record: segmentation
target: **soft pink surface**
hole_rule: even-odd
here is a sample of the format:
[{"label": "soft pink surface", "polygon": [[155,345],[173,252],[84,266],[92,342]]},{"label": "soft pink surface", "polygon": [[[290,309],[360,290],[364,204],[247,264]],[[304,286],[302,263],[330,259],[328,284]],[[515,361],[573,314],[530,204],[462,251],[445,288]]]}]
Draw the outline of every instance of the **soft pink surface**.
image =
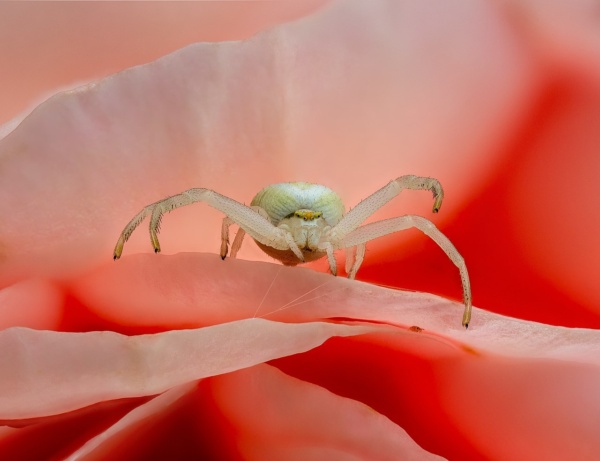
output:
[{"label": "soft pink surface", "polygon": [[[49,24],[73,23],[83,31],[114,16],[114,36],[85,57],[51,58],[47,73],[31,68],[31,80],[3,71],[1,95],[13,114],[50,89],[145,62],[195,40],[243,39],[272,25],[307,15],[239,42],[196,43],[150,63],[53,97],[0,131],[0,325],[0,419],[7,424],[0,432],[0,458],[142,459],[152,456],[216,459],[399,459],[433,459],[431,452],[450,459],[595,459],[600,448],[596,432],[600,418],[600,335],[596,330],[542,325],[476,309],[468,332],[460,327],[462,305],[431,295],[393,290],[300,268],[275,266],[249,241],[239,256],[256,261],[221,260],[217,255],[221,214],[200,205],[165,216],[161,238],[164,255],[153,256],[145,229],[135,232],[118,264],[109,260],[116,237],[127,220],[144,205],[190,187],[209,187],[246,203],[267,183],[303,179],[330,185],[351,206],[394,177],[410,172],[439,178],[447,192],[440,216],[430,216],[429,194],[406,193],[377,214],[376,219],[414,211],[436,221],[467,258],[476,304],[491,311],[559,325],[598,328],[600,320],[596,265],[600,216],[594,201],[600,139],[600,40],[597,5],[592,1],[447,2],[407,1],[381,2],[286,3],[180,5],[178,12],[161,3],[142,16],[134,4],[84,7],[42,6]],[[458,272],[432,243],[409,232],[371,243],[359,279],[460,297]],[[1,54],[14,69],[17,58],[39,65],[39,58],[27,52],[72,39],[45,24],[20,49]],[[6,37],[21,37],[17,23],[37,17],[18,4],[0,5],[15,26],[0,28]],[[157,41],[157,29],[171,21],[179,32]],[[222,28],[201,27],[198,17],[210,23],[228,18]]]}]

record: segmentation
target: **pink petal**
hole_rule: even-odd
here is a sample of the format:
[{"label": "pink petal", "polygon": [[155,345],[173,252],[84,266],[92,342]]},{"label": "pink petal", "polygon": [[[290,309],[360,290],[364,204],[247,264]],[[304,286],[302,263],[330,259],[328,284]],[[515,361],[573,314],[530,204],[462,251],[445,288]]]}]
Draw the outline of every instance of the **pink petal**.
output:
[{"label": "pink petal", "polygon": [[[415,333],[413,337],[387,334],[369,335],[354,339],[335,339],[310,352],[275,361],[275,365],[283,371],[302,380],[322,386],[339,395],[363,402],[401,426],[424,449],[450,459],[523,459],[534,460],[593,459],[600,448],[600,442],[596,434],[600,404],[595,391],[600,383],[600,369],[597,358],[590,359],[581,350],[576,360],[512,356],[462,347],[426,334]],[[564,331],[573,349],[588,347],[582,339],[575,339],[577,332]],[[596,351],[600,340],[598,332],[593,332]],[[530,325],[530,334],[539,335],[534,325]]]},{"label": "pink petal", "polygon": [[[90,440],[68,458],[88,460],[129,456],[156,455],[156,440],[163,437],[155,432],[160,420],[167,418],[174,410],[188,412],[192,415],[191,429],[202,430],[197,425],[213,405],[234,429],[232,438],[226,442],[231,447],[226,459],[241,457],[246,459],[320,459],[327,453],[335,455],[335,459],[399,459],[439,459],[419,448],[402,429],[360,403],[341,398],[315,386],[293,379],[270,367],[258,366],[208,379],[199,385],[192,383],[172,389],[133,410],[112,426]],[[200,445],[211,444],[205,433],[198,432],[194,435],[201,440],[205,438]],[[218,438],[218,423],[212,421],[211,439]],[[184,456],[192,456],[194,448],[192,444]],[[196,400],[189,399],[191,391],[197,394]],[[171,444],[175,453],[181,453],[181,448],[176,448]],[[152,441],[144,436],[153,432]],[[143,443],[131,443],[141,438]],[[203,456],[209,456],[205,450]]]},{"label": "pink petal", "polygon": [[[182,254],[174,256],[137,255],[122,260],[123,269],[114,264],[92,276],[75,291],[91,307],[98,300],[96,311],[121,324],[153,325],[157,324],[206,324],[257,315],[272,319],[296,322],[324,318],[346,318],[391,323],[403,327],[399,334],[330,341],[313,352],[277,361],[277,365],[290,374],[371,406],[405,429],[423,448],[453,459],[468,459],[477,453],[496,459],[507,459],[507,453],[513,452],[525,459],[551,459],[566,452],[581,453],[598,448],[590,431],[595,431],[596,399],[592,389],[600,384],[600,331],[560,328],[503,317],[475,309],[469,331],[460,326],[462,306],[430,295],[395,291],[308,270],[231,260],[223,262],[215,255]],[[512,398],[523,410],[520,423],[515,425]],[[511,442],[498,443],[498,434],[511,434]],[[408,333],[410,325],[424,328],[420,333]],[[431,431],[432,420],[441,430]],[[532,446],[543,455],[535,458]],[[123,313],[129,304],[131,312]]]},{"label": "pink petal", "polygon": [[[101,316],[120,325],[177,327],[206,325],[256,317],[279,321],[296,322],[342,318],[388,323],[405,327],[418,326],[440,337],[440,341],[467,345],[481,351],[487,351],[513,357],[546,358],[577,361],[600,365],[600,333],[595,330],[561,328],[505,317],[475,308],[469,330],[460,326],[464,305],[427,294],[392,290],[357,281],[315,272],[309,269],[230,259],[223,261],[216,255],[196,254],[180,254],[171,256],[139,255],[126,258],[118,264],[111,263],[74,286],[73,292],[80,301]],[[459,284],[457,272],[454,280]]]},{"label": "pink petal", "polygon": [[[19,274],[71,275],[110,257],[113,243],[127,220],[145,204],[190,187],[212,187],[241,201],[248,201],[260,188],[275,181],[301,179],[325,183],[338,190],[350,206],[392,178],[408,172],[440,177],[452,199],[445,207],[446,217],[474,192],[494,160],[479,153],[500,141],[518,123],[514,116],[530,103],[528,93],[537,77],[516,40],[490,6],[455,1],[441,9],[429,2],[389,3],[340,2],[304,20],[280,26],[247,41],[193,45],[154,62],[52,98],[37,109],[0,142],[0,183],[5,200],[0,201],[0,215],[12,217],[4,223],[0,237],[0,279],[11,280]],[[186,250],[214,251],[218,244],[219,214],[206,209],[177,211],[164,227],[163,246],[167,252]],[[126,252],[149,248],[141,233],[133,238]],[[477,73],[470,71],[486,57],[494,55]],[[465,104],[465,100],[478,100],[478,106]],[[197,213],[202,213],[202,226],[197,225]],[[441,69],[452,69],[439,78]],[[392,206],[386,213],[399,212]]]},{"label": "pink petal", "polygon": [[271,367],[263,365],[211,378],[210,383],[216,404],[231,423],[236,426],[239,436],[235,442],[244,459],[253,460],[304,460],[321,459],[354,460],[362,459],[375,460],[413,460],[440,459],[417,446],[402,429],[364,404],[337,396],[321,388],[290,377]]},{"label": "pink petal", "polygon": [[[488,297],[484,305],[534,314],[544,307],[559,313],[558,321],[571,320],[570,298],[593,304],[594,265],[588,261],[597,245],[585,206],[571,206],[585,189],[578,185],[557,198],[566,200],[555,219],[555,202],[542,203],[549,185],[583,174],[588,185],[595,165],[593,154],[577,166],[562,154],[568,146],[591,151],[597,137],[585,125],[596,116],[587,96],[596,94],[593,23],[581,28],[581,20],[563,21],[566,10],[552,6],[531,36],[514,26],[530,21],[508,22],[489,6],[456,4],[432,11],[428,2],[402,3],[403,9],[346,2],[301,22],[280,28],[243,43],[189,48],[148,66],[132,70],[87,89],[50,100],[0,143],[0,214],[10,217],[0,229],[0,278],[4,281],[31,274],[76,275],[69,292],[102,317],[146,328],[206,324],[257,315],[291,322],[326,317],[349,317],[404,325],[400,335],[373,335],[357,339],[335,339],[311,352],[276,362],[284,371],[365,403],[406,429],[421,446],[451,458],[560,459],[593,456],[597,451],[598,333],[591,330],[570,330],[511,320],[477,311],[468,333],[459,327],[460,306],[432,297],[391,292],[302,271],[250,263],[219,262],[215,255],[149,259],[135,256],[109,268],[95,266],[110,253],[112,238],[131,215],[148,202],[191,186],[210,186],[244,201],[265,184],[281,179],[314,179],[340,190],[351,205],[381,184],[380,178],[420,169],[443,180],[449,196],[464,204],[495,170],[496,200],[485,194],[472,203],[472,218],[455,227],[479,287]],[[186,210],[169,218],[163,248],[214,251],[218,246],[219,215],[203,209],[200,229]],[[72,366],[65,363],[75,334],[45,353],[35,349],[33,355],[46,359],[49,378]],[[567,83],[542,92],[542,105],[535,101],[548,62],[561,73],[568,62]],[[517,207],[493,208],[485,214],[476,206],[506,204],[505,185],[510,185]],[[99,381],[94,400],[115,397],[113,382]],[[541,67],[533,48],[522,44],[534,35],[546,53]],[[400,285],[398,271],[380,265],[376,279],[381,283],[386,272]],[[537,174],[549,162],[547,144],[563,163]],[[148,248],[144,238],[135,236],[126,252]],[[97,335],[86,349],[90,358],[103,349]],[[432,54],[441,42],[466,52]],[[106,361],[119,363],[121,350],[107,348]],[[64,397],[74,384],[57,378]],[[35,384],[17,380],[15,386],[28,392]],[[413,324],[426,329],[417,335],[404,331]],[[573,241],[584,246],[585,254],[563,244]],[[535,111],[523,130],[526,109]],[[82,267],[91,270],[87,278],[78,280]],[[507,145],[517,153],[508,158],[503,150]],[[505,157],[505,167],[494,169],[499,158]],[[517,175],[510,159],[520,159]],[[540,284],[537,269],[549,280]],[[445,207],[454,218],[459,208]],[[206,276],[199,283],[190,276]],[[228,358],[215,353],[217,362]]]},{"label": "pink petal", "polygon": [[272,322],[260,319],[250,319],[196,330],[171,331],[154,335],[127,337],[112,332],[64,333],[13,328],[0,332],[0,347],[4,352],[0,361],[0,410],[0,420],[24,419],[61,413],[105,400],[157,394],[185,382],[246,367],[289,354],[302,352],[318,345],[334,335],[362,334],[374,328],[320,323],[309,323],[293,325]]},{"label": "pink petal", "polygon": [[42,280],[31,279],[0,289],[0,330],[14,326],[21,326],[40,329],[58,329],[63,312],[64,296],[62,290],[49,282]]},{"label": "pink petal", "polygon": [[143,399],[138,398],[104,402],[64,414],[39,419],[11,422],[12,427],[4,426],[0,427],[0,459],[15,460],[30,460],[63,459],[91,438],[108,428],[134,408],[142,403]]},{"label": "pink petal", "polygon": [[[135,450],[135,444],[131,443],[132,438],[138,437],[147,428],[162,418],[188,394],[197,388],[197,382],[191,382],[173,388],[134,409],[114,424],[96,436],[89,440],[69,456],[65,460],[101,460],[109,458],[115,459],[116,452],[123,451],[130,446],[128,455],[132,457],[132,451],[147,451],[152,442],[142,444],[142,449]],[[119,453],[122,458],[123,453]]]},{"label": "pink petal", "polygon": [[146,63],[191,43],[202,41],[224,41],[245,39],[266,28],[306,15],[321,6],[323,0],[279,2],[207,2],[165,3],[157,2],[145,5],[137,2],[69,3],[47,3],[35,5],[28,3],[0,3],[0,16],[2,20],[2,39],[0,43],[0,66],[3,70],[0,88],[0,125],[42,97],[55,93],[57,88],[71,88],[84,82],[106,76],[129,67]]},{"label": "pink petal", "polygon": [[[598,129],[600,90],[600,36],[598,25],[598,3],[593,0],[508,0],[494,2],[530,54],[530,61],[544,68],[534,102],[515,131],[506,133],[501,162],[479,193],[445,230],[466,259],[472,278],[477,303],[502,314],[554,324],[600,328],[600,295],[597,289],[597,256],[600,252],[600,242],[596,234],[600,224],[600,215],[591,198],[596,194],[599,165],[600,133]],[[457,292],[452,285],[441,286],[454,269],[435,246],[421,240],[412,247],[397,243],[366,262],[359,275],[365,280],[456,296]],[[430,274],[433,268],[437,279],[434,284],[422,275]]]},{"label": "pink petal", "polygon": [[529,36],[529,40],[536,50],[549,65],[549,70],[561,74],[574,73],[585,79],[592,77],[596,82],[600,74],[600,35],[598,31],[598,18],[599,10],[598,3],[594,0],[516,0],[502,0],[498,3],[505,4],[507,10],[513,14],[518,26],[523,29]]}]

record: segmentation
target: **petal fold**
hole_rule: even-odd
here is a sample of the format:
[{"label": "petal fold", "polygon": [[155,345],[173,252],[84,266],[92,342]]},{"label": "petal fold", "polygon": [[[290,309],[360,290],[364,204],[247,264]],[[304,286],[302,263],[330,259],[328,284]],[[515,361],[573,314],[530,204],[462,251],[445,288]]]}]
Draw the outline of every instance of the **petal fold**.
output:
[{"label": "petal fold", "polygon": [[259,319],[248,319],[195,330],[185,330],[129,337],[111,332],[67,333],[39,331],[16,327],[0,332],[0,376],[4,377],[0,382],[0,420],[26,419],[65,412],[106,400],[157,394],[175,386],[197,379],[235,370],[287,355],[306,351],[321,344],[332,336],[363,334],[377,327],[342,325],[318,322],[299,324],[286,324]]}]

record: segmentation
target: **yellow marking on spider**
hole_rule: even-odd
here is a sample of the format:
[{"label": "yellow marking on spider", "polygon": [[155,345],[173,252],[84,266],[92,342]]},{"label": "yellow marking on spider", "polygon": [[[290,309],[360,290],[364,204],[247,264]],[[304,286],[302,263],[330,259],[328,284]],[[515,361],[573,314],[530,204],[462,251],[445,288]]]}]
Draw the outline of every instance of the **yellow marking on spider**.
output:
[{"label": "yellow marking on spider", "polygon": [[322,217],[322,212],[317,212],[310,210],[299,210],[294,213],[295,218],[296,217],[301,218],[306,221],[311,221],[318,218]]}]

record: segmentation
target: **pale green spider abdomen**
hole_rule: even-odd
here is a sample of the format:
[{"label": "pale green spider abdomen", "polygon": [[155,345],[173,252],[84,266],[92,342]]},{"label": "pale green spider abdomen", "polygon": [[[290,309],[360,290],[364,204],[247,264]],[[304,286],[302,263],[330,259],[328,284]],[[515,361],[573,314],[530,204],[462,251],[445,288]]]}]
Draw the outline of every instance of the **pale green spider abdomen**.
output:
[{"label": "pale green spider abdomen", "polygon": [[256,241],[257,245],[267,254],[287,265],[294,265],[319,259],[326,255],[326,251],[320,246],[323,240],[325,231],[331,228],[341,220],[345,211],[344,204],[338,195],[330,189],[321,185],[303,182],[289,182],[270,185],[261,190],[254,198],[251,203],[251,207],[258,207],[265,212],[272,224],[290,234],[302,255],[301,260],[296,253],[290,249],[281,249]]},{"label": "pale green spider abdomen", "polygon": [[259,206],[267,212],[273,225],[277,226],[284,218],[288,217],[298,210],[312,210],[321,212],[326,224],[332,227],[340,221],[345,211],[345,207],[339,196],[332,190],[322,185],[303,182],[289,182],[270,185],[258,192],[251,202],[251,206]]}]

